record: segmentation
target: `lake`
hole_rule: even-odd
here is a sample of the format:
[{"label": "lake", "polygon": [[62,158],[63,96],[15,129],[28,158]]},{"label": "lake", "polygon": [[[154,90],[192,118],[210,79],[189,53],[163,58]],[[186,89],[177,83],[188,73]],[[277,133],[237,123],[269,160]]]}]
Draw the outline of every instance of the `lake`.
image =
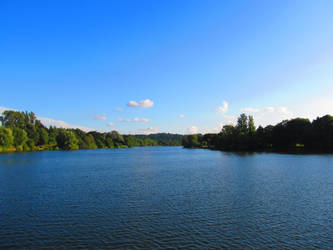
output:
[{"label": "lake", "polygon": [[333,248],[333,155],[297,155],[266,153],[240,154],[200,149],[184,149],[180,147],[139,147],[127,149],[109,149],[70,151],[57,151],[26,153],[0,154],[0,248],[175,248],[242,248]]}]

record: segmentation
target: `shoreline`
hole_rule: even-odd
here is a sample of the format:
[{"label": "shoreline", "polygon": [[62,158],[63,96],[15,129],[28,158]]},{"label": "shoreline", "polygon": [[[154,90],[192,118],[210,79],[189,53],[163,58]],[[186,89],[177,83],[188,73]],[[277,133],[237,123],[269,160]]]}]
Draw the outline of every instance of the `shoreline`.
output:
[{"label": "shoreline", "polygon": [[209,147],[185,147],[183,148],[190,149],[204,149],[216,151],[226,152],[239,154],[243,154],[262,153],[273,153],[282,154],[301,155],[316,155],[329,154],[333,154],[333,151],[328,151],[330,150],[324,151],[305,149],[295,149],[283,150],[273,149],[253,150],[231,150],[221,149]]},{"label": "shoreline", "polygon": [[74,151],[95,150],[110,149],[127,149],[139,147],[141,148],[144,147],[184,147],[180,145],[153,145],[141,146],[137,145],[139,146],[134,146],[130,147],[126,146],[121,147],[105,148],[91,148],[83,149],[85,148],[79,149],[68,150],[60,149],[44,149],[36,150],[22,151],[18,151],[15,149],[11,148],[8,150],[6,150],[0,149],[0,155],[3,154],[25,153],[27,153],[43,152],[50,151],[63,151],[67,152]]}]

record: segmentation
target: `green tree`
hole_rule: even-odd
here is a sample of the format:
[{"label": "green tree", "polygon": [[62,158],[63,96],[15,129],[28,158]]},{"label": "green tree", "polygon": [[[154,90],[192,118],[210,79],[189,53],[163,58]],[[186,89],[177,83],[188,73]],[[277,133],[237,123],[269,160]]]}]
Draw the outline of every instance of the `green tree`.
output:
[{"label": "green tree", "polygon": [[60,130],[55,127],[52,127],[52,125],[49,129],[49,141],[48,143],[55,146],[56,144],[57,146],[57,141],[56,139],[58,135],[59,131]]},{"label": "green tree", "polygon": [[123,136],[116,131],[114,129],[112,132],[111,130],[111,135],[113,142],[115,146],[116,147],[120,147],[124,145],[126,145],[125,141]]},{"label": "green tree", "polygon": [[39,145],[44,145],[49,143],[49,136],[48,131],[44,128],[40,128],[39,131]]},{"label": "green tree", "polygon": [[95,149],[99,148],[97,146],[94,138],[93,135],[89,134],[86,134],[84,138],[84,140],[87,145],[89,149]]},{"label": "green tree", "polygon": [[78,140],[75,135],[73,131],[61,129],[59,133],[56,139],[57,139],[57,145],[58,145],[60,149],[67,150],[75,150],[79,149]]},{"label": "green tree", "polygon": [[35,125],[31,124],[28,124],[26,128],[25,129],[26,133],[27,132],[29,139],[31,139],[33,141],[34,145],[39,145],[39,140],[40,136],[38,132],[38,130]]},{"label": "green tree", "polygon": [[249,116],[248,119],[248,128],[249,134],[253,135],[256,131],[256,126],[255,128],[254,120],[253,116]]},{"label": "green tree", "polygon": [[3,126],[10,127],[16,127],[24,129],[29,124],[34,126],[37,120],[35,115],[33,112],[27,113],[29,112],[21,112],[9,110],[7,110],[3,112],[3,114],[0,119],[1,121]]},{"label": "green tree", "polygon": [[190,145],[192,145],[192,147],[199,147],[200,145],[199,138],[198,140],[198,135],[194,134],[192,135],[190,135],[188,136]]},{"label": "green tree", "polygon": [[31,150],[32,150],[32,151],[36,149],[36,144],[35,146],[34,140],[33,140],[29,138],[27,142],[27,146],[26,151]]},{"label": "green tree", "polygon": [[91,135],[92,135],[98,148],[106,148],[106,146],[105,135],[96,131],[92,131],[92,132],[87,133]]},{"label": "green tree", "polygon": [[309,148],[325,151],[333,151],[333,116],[329,115],[325,115],[325,116],[315,119],[312,123],[311,129],[311,133],[309,132],[308,131],[309,137],[307,140],[307,144]]},{"label": "green tree", "polygon": [[14,146],[15,146],[17,151],[23,151],[26,146],[27,140],[28,142],[28,137],[26,131],[20,128],[14,127],[13,130],[14,142]]},{"label": "green tree", "polygon": [[222,131],[221,132],[223,136],[233,136],[235,131],[235,127],[232,125],[225,125],[222,127]]},{"label": "green tree", "polygon": [[0,129],[0,147],[4,148],[8,148],[13,146],[14,142],[14,138],[12,133],[12,129],[5,127],[1,126]]},{"label": "green tree", "polygon": [[237,131],[241,134],[247,134],[248,130],[248,118],[245,113],[241,114],[238,118],[237,123],[237,127],[236,125]]}]

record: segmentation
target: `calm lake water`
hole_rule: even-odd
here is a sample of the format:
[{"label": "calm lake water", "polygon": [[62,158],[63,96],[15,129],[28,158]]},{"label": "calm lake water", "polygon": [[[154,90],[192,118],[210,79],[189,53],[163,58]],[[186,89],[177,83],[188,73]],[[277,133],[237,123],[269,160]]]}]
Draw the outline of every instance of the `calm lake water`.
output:
[{"label": "calm lake water", "polygon": [[333,155],[292,155],[268,153],[264,154],[239,154],[199,149],[184,149],[180,147],[143,147],[145,148],[90,150],[65,152],[60,151],[8,154],[0,154],[0,248],[113,248],[164,248],[168,247],[205,249],[213,247],[242,248],[333,248]]}]

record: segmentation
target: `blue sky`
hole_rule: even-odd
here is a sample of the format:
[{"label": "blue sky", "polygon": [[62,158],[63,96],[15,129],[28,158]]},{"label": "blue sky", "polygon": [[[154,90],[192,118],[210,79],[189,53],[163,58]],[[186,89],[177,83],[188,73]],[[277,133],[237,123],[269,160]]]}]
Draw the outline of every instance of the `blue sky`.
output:
[{"label": "blue sky", "polygon": [[6,108],[33,111],[46,123],[66,127],[77,126],[105,131],[114,129],[124,133],[171,132],[176,133],[203,132],[216,132],[225,124],[235,122],[236,117],[243,112],[254,115],[256,124],[274,124],[284,119],[300,116],[312,119],[328,113],[333,114],[333,1],[197,1],[61,1],[27,1],[1,0],[0,5],[0,81],[1,88],[0,111]]}]

